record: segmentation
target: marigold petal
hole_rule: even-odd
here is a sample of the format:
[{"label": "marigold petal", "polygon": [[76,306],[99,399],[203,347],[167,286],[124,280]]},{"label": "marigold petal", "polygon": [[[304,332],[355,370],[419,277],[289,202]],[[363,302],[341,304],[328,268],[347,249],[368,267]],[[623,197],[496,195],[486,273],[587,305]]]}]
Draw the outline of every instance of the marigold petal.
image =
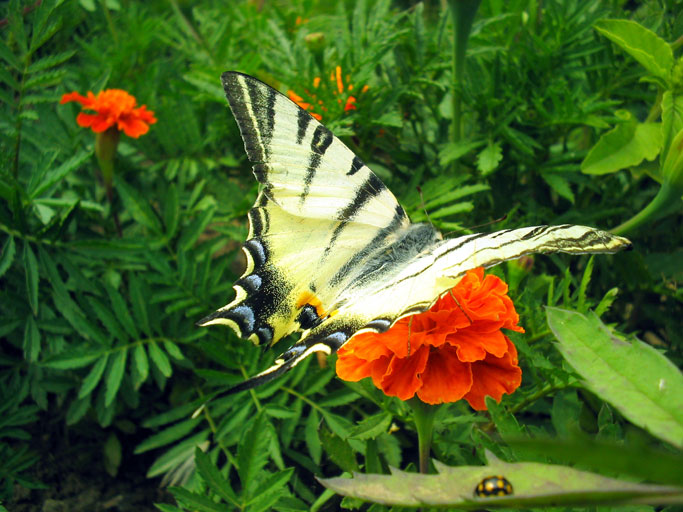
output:
[{"label": "marigold petal", "polygon": [[78,115],[76,120],[78,125],[83,127],[90,128],[96,133],[100,133],[105,131],[113,125],[114,121],[99,114],[89,114],[81,112]]},{"label": "marigold petal", "polygon": [[82,95],[77,92],[72,92],[63,95],[60,101],[60,104],[65,104],[74,101],[80,103],[84,106],[89,103],[89,99]]},{"label": "marigold petal", "polygon": [[386,372],[383,376],[378,387],[386,394],[390,396],[395,396],[402,400],[407,400],[413,397],[415,393],[423,384],[419,376],[424,370],[427,364],[429,357],[429,349],[426,347],[422,347],[405,358],[393,357]]},{"label": "marigold petal", "polygon": [[417,392],[420,399],[425,403],[436,404],[461,400],[471,388],[473,381],[473,376],[470,368],[471,364],[461,362],[458,358],[455,350],[445,347],[437,351],[431,352],[427,367],[421,376],[423,385]]},{"label": "marigold petal", "polygon": [[472,363],[473,384],[471,390],[464,397],[475,410],[486,410],[485,397],[490,396],[499,402],[504,394],[510,394],[516,390],[521,383],[522,372],[517,363],[517,352],[511,341],[506,337],[508,352],[499,358],[489,354],[483,361]]}]

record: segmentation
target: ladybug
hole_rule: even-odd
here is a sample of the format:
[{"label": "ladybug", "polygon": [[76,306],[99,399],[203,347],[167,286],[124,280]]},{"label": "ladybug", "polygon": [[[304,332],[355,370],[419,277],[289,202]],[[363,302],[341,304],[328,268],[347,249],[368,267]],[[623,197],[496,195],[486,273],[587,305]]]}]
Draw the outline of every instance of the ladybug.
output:
[{"label": "ladybug", "polygon": [[510,482],[503,476],[498,475],[496,476],[489,476],[483,479],[476,487],[473,494],[477,497],[486,497],[505,496],[513,493],[513,488]]}]

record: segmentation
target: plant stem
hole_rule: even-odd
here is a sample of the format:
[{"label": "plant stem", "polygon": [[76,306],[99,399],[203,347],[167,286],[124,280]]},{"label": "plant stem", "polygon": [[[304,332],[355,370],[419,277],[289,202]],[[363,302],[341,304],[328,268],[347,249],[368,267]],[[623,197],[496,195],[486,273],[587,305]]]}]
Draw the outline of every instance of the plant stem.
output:
[{"label": "plant stem", "polygon": [[449,5],[453,21],[454,29],[454,37],[453,58],[452,67],[453,79],[451,84],[452,106],[452,118],[451,141],[455,143],[461,139],[462,133],[462,85],[464,76],[465,62],[467,44],[471,30],[473,21],[480,4],[482,0],[449,0]]},{"label": "plant stem", "polygon": [[648,222],[653,222],[659,218],[667,214],[672,207],[679,207],[680,197],[680,190],[671,186],[665,182],[651,202],[642,210],[630,219],[610,231],[614,234],[621,235],[633,231]]},{"label": "plant stem", "polygon": [[422,402],[419,398],[415,397],[408,401],[413,411],[413,415],[418,436],[419,458],[419,472],[425,474],[429,473],[429,458],[431,446],[434,418],[439,406],[435,406]]}]

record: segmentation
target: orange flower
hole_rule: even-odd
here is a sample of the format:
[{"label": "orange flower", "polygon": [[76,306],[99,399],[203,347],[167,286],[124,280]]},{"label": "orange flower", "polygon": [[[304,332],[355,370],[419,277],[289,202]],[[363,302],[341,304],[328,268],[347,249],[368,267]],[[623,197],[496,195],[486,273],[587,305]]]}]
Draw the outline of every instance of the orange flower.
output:
[{"label": "orange flower", "polygon": [[[313,117],[320,121],[323,115],[315,110],[327,112],[326,104],[332,109],[333,103],[329,101],[330,97],[335,98],[337,103],[341,108],[338,114],[352,110],[356,110],[357,97],[350,94],[354,87],[351,83],[345,89],[341,66],[336,66],[334,71],[330,72],[330,77],[331,87],[324,83],[321,88],[321,77],[315,77],[313,81],[313,87],[317,92],[312,92],[304,90],[305,94],[311,101],[305,101],[303,97],[299,95],[292,90],[288,90],[288,97],[303,109],[309,111]],[[361,89],[361,94],[364,94],[370,88],[365,84]],[[325,102],[317,97],[319,93],[327,97]],[[350,82],[350,76],[346,75],[346,81]]]},{"label": "orange flower", "polygon": [[136,138],[148,132],[150,124],[154,124],[157,120],[152,111],[147,110],[145,105],[136,108],[136,98],[124,90],[116,89],[110,89],[99,92],[96,97],[90,90],[86,97],[76,92],[64,94],[61,99],[60,104],[75,101],[81,104],[83,109],[95,111],[95,115],[82,112],[77,116],[77,123],[83,127],[89,127],[96,133],[101,133],[115,125],[119,131],[123,131],[126,135]]},{"label": "orange flower", "polygon": [[511,299],[507,295],[507,285],[495,275],[484,276],[482,267],[468,272],[453,289],[438,300],[429,311],[401,319],[385,333],[362,333],[355,336],[339,350],[336,371],[340,378],[349,381],[357,381],[369,376],[385,394],[408,400],[416,394],[425,403],[434,404],[457,401],[463,398],[476,410],[486,410],[485,396],[490,396],[499,402],[504,393],[511,394],[521,384],[521,370],[518,365],[517,352],[509,338],[500,331],[504,328],[524,333],[523,328],[517,325],[519,319]]}]

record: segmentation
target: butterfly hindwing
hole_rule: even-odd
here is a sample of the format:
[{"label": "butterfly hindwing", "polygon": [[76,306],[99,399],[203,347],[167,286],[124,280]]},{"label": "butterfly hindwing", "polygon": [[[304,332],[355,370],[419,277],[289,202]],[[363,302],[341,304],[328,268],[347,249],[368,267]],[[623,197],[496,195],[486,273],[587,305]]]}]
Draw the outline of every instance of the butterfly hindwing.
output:
[{"label": "butterfly hindwing", "polygon": [[628,240],[589,227],[569,225],[531,227],[468,235],[445,241],[431,225],[411,224],[393,195],[372,171],[324,126],[276,90],[247,75],[228,71],[222,75],[222,82],[261,190],[249,216],[250,232],[243,248],[248,263],[245,273],[235,284],[235,300],[199,322],[201,326],[218,323],[230,325],[239,335],[258,344],[271,345],[293,331],[302,331],[301,338],[265,371],[231,390],[244,390],[281,375],[316,350],[329,353],[346,343],[354,334],[369,330],[384,332],[401,317],[427,310],[438,298],[452,288],[469,269],[494,265],[532,253],[566,252],[575,254],[613,252],[630,247]]}]

